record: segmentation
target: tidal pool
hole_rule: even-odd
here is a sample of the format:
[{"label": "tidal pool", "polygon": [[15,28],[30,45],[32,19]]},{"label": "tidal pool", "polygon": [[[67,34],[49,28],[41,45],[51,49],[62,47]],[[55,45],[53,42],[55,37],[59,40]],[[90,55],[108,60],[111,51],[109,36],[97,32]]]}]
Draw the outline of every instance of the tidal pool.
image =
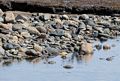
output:
[{"label": "tidal pool", "polygon": [[[59,56],[45,60],[45,59],[36,58],[32,59],[16,60],[15,59],[10,61],[6,60],[5,61],[1,60],[0,61],[0,81],[120,81],[120,42],[120,38],[117,39],[109,40],[106,42],[100,44],[104,44],[106,43],[111,45],[111,49],[109,50],[97,50],[96,48],[93,55],[88,55],[77,58],[74,56],[70,55],[67,59],[63,59]],[[70,65],[74,67],[70,69],[66,69],[62,67],[65,65]],[[53,64],[48,64],[47,61],[51,61],[56,62]],[[112,57],[112,59],[110,60],[105,60],[110,57]],[[113,43],[115,46],[112,47]]]}]

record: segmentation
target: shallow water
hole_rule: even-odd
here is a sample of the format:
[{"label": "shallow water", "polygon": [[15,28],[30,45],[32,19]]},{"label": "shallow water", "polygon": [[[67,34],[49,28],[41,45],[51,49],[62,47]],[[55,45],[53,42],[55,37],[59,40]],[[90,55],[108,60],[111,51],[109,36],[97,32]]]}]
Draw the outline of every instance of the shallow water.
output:
[{"label": "shallow water", "polygon": [[[81,57],[83,58],[79,58],[68,56],[68,58],[67,59],[63,59],[58,56],[57,57],[48,59],[48,61],[54,61],[57,63],[53,64],[48,64],[46,60],[41,60],[40,58],[23,60],[13,60],[10,62],[3,63],[1,60],[0,65],[0,81],[120,81],[120,44],[119,38],[117,39],[110,40],[102,44],[107,43],[111,45],[115,44],[115,47],[111,47],[111,49],[109,50],[95,50],[93,55],[88,55]],[[67,64],[71,65],[74,67],[71,69],[66,69],[62,67],[65,65]],[[112,61],[108,61],[105,59],[109,57],[113,57],[113,59]],[[103,59],[100,59],[101,58]]]}]

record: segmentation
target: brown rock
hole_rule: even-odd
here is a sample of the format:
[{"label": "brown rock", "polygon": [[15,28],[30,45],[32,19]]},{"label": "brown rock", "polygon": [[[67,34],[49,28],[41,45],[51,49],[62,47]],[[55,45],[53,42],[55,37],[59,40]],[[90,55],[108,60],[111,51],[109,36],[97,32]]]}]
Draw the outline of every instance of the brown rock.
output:
[{"label": "brown rock", "polygon": [[29,32],[29,33],[37,35],[40,35],[40,32],[34,27],[27,27],[27,29]]},{"label": "brown rock", "polygon": [[103,49],[106,50],[110,49],[111,48],[109,44],[105,44],[104,46],[103,44]]},{"label": "brown rock", "polygon": [[9,29],[9,30],[12,29],[12,24],[10,23],[6,24],[0,23],[0,28]]},{"label": "brown rock", "polygon": [[39,27],[41,26],[35,28],[41,33],[46,33],[47,31],[48,30],[44,27]]},{"label": "brown rock", "polygon": [[80,50],[80,54],[92,54],[93,52],[93,48],[91,43],[83,43],[81,46]]},{"label": "brown rock", "polygon": [[18,37],[17,36],[13,36],[12,39],[13,44],[14,43],[18,43]]},{"label": "brown rock", "polygon": [[15,17],[13,13],[14,12],[8,11],[5,13],[5,21],[8,22],[13,23],[15,21]]},{"label": "brown rock", "polygon": [[34,43],[33,47],[35,51],[40,52],[43,50],[42,47],[35,43]]},{"label": "brown rock", "polygon": [[30,33],[26,32],[21,32],[21,35],[26,38],[32,37],[30,35]]}]

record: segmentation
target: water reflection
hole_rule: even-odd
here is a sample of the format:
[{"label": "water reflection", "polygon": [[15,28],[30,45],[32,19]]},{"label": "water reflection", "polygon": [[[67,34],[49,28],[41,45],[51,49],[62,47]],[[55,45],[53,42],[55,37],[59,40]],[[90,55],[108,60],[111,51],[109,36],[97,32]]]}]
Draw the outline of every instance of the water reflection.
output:
[{"label": "water reflection", "polygon": [[79,63],[87,63],[91,61],[93,56],[93,54],[80,55],[79,54],[75,52],[76,53],[74,53],[69,56],[67,57],[69,58],[64,59],[63,63],[64,62],[65,63],[66,62],[72,64],[76,62]]},{"label": "water reflection", "polygon": [[58,59],[58,57],[48,58],[39,58],[41,57],[37,58],[34,58],[30,57],[32,58],[18,59],[0,59],[0,66],[4,67],[7,66],[7,67],[12,65],[14,63],[20,63],[24,60],[25,60],[30,63],[35,64],[37,64],[41,62],[41,61],[46,64],[49,64],[54,63],[52,62],[57,60],[50,61],[50,62],[48,61],[54,58],[57,58],[58,60],[61,59],[63,60],[63,63],[72,63],[72,64],[76,62],[79,63],[87,63],[91,61],[93,55],[91,54],[84,55],[80,55],[77,53],[71,53],[73,54],[69,54],[66,59],[65,57],[64,59],[59,57]]},{"label": "water reflection", "polygon": [[43,59],[39,58],[26,58],[25,60],[33,64],[37,64],[41,62],[40,61]]},{"label": "water reflection", "polygon": [[7,66],[7,67],[12,65],[14,63],[19,63],[23,60],[21,59],[0,59],[0,67],[4,67]]}]

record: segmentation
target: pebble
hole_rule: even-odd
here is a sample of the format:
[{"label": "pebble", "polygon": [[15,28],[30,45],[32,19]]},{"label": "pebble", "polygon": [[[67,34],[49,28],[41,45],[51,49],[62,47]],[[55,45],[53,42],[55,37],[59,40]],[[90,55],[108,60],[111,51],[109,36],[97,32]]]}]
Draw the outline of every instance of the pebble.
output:
[{"label": "pebble", "polygon": [[44,27],[42,27],[40,26],[35,28],[41,33],[47,33],[47,29]]},{"label": "pebble", "polygon": [[57,62],[53,61],[48,61],[48,64],[55,64]]},{"label": "pebble", "polygon": [[40,32],[34,27],[27,27],[27,31],[28,30],[30,34],[40,35]]},{"label": "pebble", "polygon": [[95,45],[95,46],[97,50],[101,50],[102,49],[102,45],[99,44]]},{"label": "pebble", "polygon": [[5,12],[5,22],[13,23],[15,21],[15,17],[13,12],[9,11]]},{"label": "pebble", "polygon": [[27,38],[31,37],[30,33],[26,31],[22,32],[21,31],[21,36],[22,36],[26,38]]},{"label": "pebble", "polygon": [[21,29],[26,27],[25,26],[21,24],[14,24],[12,28],[13,31],[23,30]]},{"label": "pebble", "polygon": [[113,59],[113,57],[109,57],[105,59],[108,61],[112,61]]},{"label": "pebble", "polygon": [[89,19],[89,16],[86,14],[82,14],[80,17],[80,19],[85,19],[83,20]]},{"label": "pebble", "polygon": [[27,21],[28,19],[28,17],[20,14],[16,16],[18,17],[15,18],[16,21],[22,20]]},{"label": "pebble", "polygon": [[65,57],[69,54],[68,53],[63,51],[63,52],[60,53],[61,58],[67,58]]},{"label": "pebble", "polygon": [[33,46],[33,47],[35,51],[42,52],[43,48],[37,44],[35,42]]},{"label": "pebble", "polygon": [[32,49],[28,49],[25,53],[27,55],[33,57],[39,57],[40,55],[41,54]]},{"label": "pebble", "polygon": [[62,19],[64,19],[68,20],[70,18],[66,15],[62,15]]},{"label": "pebble", "polygon": [[72,69],[74,67],[70,65],[64,65],[63,68],[68,69]]},{"label": "pebble", "polygon": [[12,29],[12,25],[14,25],[10,23],[6,24],[0,23],[0,28],[7,29],[7,30],[11,30]]},{"label": "pebble", "polygon": [[5,50],[15,49],[13,48],[15,48],[13,44],[9,43],[5,43],[3,46]]},{"label": "pebble", "polygon": [[111,48],[109,44],[104,44],[103,47],[104,50],[107,50]]},{"label": "pebble", "polygon": [[60,29],[56,29],[55,31],[50,32],[50,35],[55,36],[64,36],[65,32],[64,34],[64,30]]}]

